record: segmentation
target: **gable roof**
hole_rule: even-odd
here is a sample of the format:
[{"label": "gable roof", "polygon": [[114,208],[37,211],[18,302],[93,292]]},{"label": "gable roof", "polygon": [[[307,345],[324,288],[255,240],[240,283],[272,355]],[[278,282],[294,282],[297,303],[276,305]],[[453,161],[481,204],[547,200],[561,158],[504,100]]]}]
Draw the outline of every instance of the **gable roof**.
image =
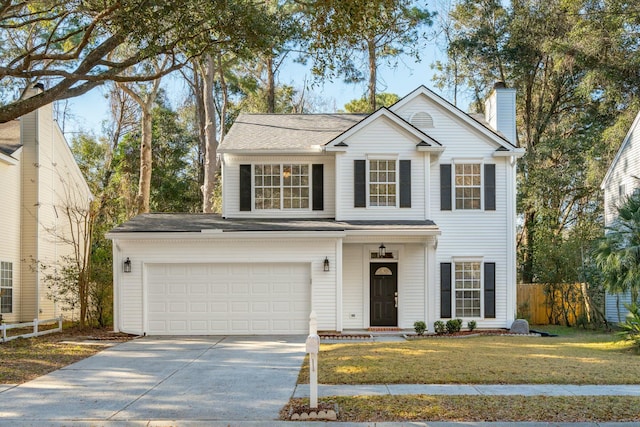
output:
[{"label": "gable roof", "polygon": [[473,115],[465,112],[442,97],[429,89],[422,85],[389,107],[390,110],[394,112],[418,96],[424,96],[460,120],[468,124],[473,128],[488,137],[500,146],[510,151],[520,149],[506,139],[503,134],[491,128],[484,120],[480,120]]},{"label": "gable roof", "polygon": [[248,114],[242,113],[237,118],[217,151],[221,153],[244,152],[251,151],[255,152],[288,151],[322,151],[321,147],[368,116],[364,114]]},{"label": "gable roof", "polygon": [[611,164],[608,169],[606,174],[601,184],[601,189],[605,189],[606,184],[611,177],[615,168],[621,157],[623,152],[631,139],[634,130],[638,129],[640,132],[640,110],[634,120],[626,135]]},{"label": "gable roof", "polygon": [[419,140],[418,144],[422,146],[431,147],[443,147],[440,143],[403,119],[392,111],[385,107],[381,107],[376,111],[354,125],[344,132],[336,136],[333,140],[329,141],[326,145],[331,145],[335,147],[342,147],[349,146],[343,141],[364,127],[381,117],[385,117],[392,121],[396,125],[405,130]]}]

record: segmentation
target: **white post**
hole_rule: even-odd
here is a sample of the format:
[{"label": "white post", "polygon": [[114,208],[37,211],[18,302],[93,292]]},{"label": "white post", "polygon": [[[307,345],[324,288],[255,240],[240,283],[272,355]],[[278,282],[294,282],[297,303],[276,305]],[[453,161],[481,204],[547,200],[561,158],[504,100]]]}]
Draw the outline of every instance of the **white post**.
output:
[{"label": "white post", "polygon": [[59,317],[58,322],[58,328],[61,332],[62,330],[62,326],[63,318],[62,313]]},{"label": "white post", "polygon": [[306,341],[306,351],[309,355],[310,369],[310,408],[314,409],[318,407],[318,387],[317,376],[318,366],[317,366],[320,341],[317,331],[317,314],[313,311],[311,311],[309,325],[310,333]]},{"label": "white post", "polygon": [[37,336],[38,332],[38,318],[34,319],[33,326],[34,335]]}]

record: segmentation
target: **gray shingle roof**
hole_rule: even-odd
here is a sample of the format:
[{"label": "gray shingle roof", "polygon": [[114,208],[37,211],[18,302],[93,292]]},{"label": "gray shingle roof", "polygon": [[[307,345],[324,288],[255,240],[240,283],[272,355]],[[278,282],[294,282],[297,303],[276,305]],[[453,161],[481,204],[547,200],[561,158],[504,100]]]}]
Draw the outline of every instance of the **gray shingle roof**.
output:
[{"label": "gray shingle roof", "polygon": [[364,114],[246,114],[242,113],[236,120],[219,148],[219,152],[238,150],[303,150],[326,144],[345,131],[368,116]]},{"label": "gray shingle roof", "polygon": [[434,221],[337,221],[330,219],[225,219],[218,215],[212,214],[181,214],[152,213],[139,215],[113,229],[110,233],[142,233],[165,232],[200,232],[204,230],[219,230],[223,232],[278,231],[332,231],[336,232],[350,230],[418,230],[435,226]]},{"label": "gray shingle roof", "polygon": [[13,120],[5,123],[0,123],[0,152],[7,155],[12,155],[17,149],[21,147],[20,138],[20,120]]}]

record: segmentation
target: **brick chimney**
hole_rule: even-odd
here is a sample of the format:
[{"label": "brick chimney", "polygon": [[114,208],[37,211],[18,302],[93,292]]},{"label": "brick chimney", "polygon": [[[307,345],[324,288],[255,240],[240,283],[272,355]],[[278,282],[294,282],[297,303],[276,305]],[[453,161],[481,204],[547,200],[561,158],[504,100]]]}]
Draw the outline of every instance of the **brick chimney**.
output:
[{"label": "brick chimney", "polygon": [[510,142],[514,145],[517,145],[516,130],[516,90],[513,88],[507,88],[504,82],[500,81],[495,83],[489,96],[485,102],[485,119],[493,129],[499,132]]}]

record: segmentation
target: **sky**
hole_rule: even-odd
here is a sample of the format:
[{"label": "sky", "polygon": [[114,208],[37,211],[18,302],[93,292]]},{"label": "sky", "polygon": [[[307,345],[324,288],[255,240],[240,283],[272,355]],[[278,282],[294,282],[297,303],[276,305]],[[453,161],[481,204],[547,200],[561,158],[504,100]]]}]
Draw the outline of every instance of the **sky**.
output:
[{"label": "sky", "polygon": [[[451,100],[450,94],[435,88],[433,80],[434,72],[431,65],[436,61],[445,59],[444,50],[433,42],[421,49],[421,61],[417,62],[414,58],[405,56],[399,58],[394,68],[386,64],[381,64],[378,69],[378,92],[391,92],[403,97],[421,85],[428,87],[446,99]],[[96,88],[88,93],[69,100],[71,118],[65,125],[65,134],[69,140],[80,131],[100,135],[103,121],[108,120],[108,104],[102,88]],[[324,102],[326,112],[335,112],[351,100],[360,98],[366,93],[366,82],[358,84],[345,84],[341,79],[337,78],[330,82],[328,80],[309,89]],[[278,75],[278,83],[290,85],[297,89],[302,89],[303,83],[313,81],[308,67],[291,60],[283,66]],[[163,79],[163,86],[166,90],[175,109],[184,98],[185,85],[179,82],[177,77]],[[467,102],[463,100],[460,107],[466,109]]]}]

